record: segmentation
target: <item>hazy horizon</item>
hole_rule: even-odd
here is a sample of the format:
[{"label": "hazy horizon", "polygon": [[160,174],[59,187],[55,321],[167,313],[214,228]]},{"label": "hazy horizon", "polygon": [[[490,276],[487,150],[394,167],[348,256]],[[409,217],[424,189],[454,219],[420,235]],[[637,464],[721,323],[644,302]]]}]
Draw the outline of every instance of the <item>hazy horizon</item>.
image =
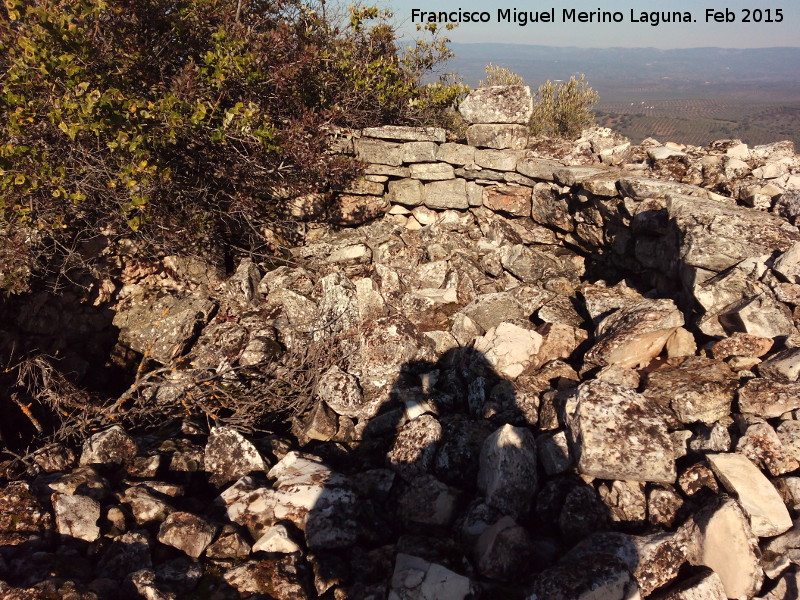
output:
[{"label": "hazy horizon", "polygon": [[[439,0],[433,7],[397,0],[389,0],[384,4],[393,10],[402,34],[415,38],[415,25],[412,21],[412,10],[438,11],[489,12],[492,20],[486,23],[463,23],[446,35],[455,43],[500,43],[557,47],[596,48],[651,48],[666,50],[712,47],[726,49],[750,49],[784,47],[799,48],[800,44],[796,31],[800,22],[800,6],[762,0],[757,6],[744,0],[731,0],[720,6],[698,6],[690,0],[675,0],[666,8],[653,2],[614,0],[572,0],[568,3],[520,2],[515,6],[511,3],[489,3],[479,0]],[[520,12],[552,10],[556,13],[556,22],[527,23],[524,27],[514,22],[497,22],[497,10],[516,10]],[[563,9],[590,12],[602,11],[619,12],[624,16],[622,22],[589,23],[561,22]],[[646,22],[631,22],[643,12],[691,12],[692,22],[666,23],[653,26]],[[732,12],[733,22],[706,21],[706,8]],[[777,10],[783,11],[781,22],[766,22],[767,9],[773,21],[777,21]],[[762,22],[754,22],[753,10],[762,10]],[[746,10],[750,10],[751,23],[742,22]]]}]

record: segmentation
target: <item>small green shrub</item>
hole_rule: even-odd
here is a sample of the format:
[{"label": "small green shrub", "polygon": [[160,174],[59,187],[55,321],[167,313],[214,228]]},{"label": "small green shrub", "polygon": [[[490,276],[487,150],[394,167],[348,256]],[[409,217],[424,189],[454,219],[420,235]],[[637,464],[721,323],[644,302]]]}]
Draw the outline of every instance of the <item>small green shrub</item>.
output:
[{"label": "small green shrub", "polygon": [[579,137],[582,130],[594,123],[594,115],[590,109],[599,99],[598,93],[590,87],[583,74],[579,79],[572,77],[566,82],[555,83],[548,81],[537,89],[533,113],[530,124],[531,131],[534,135],[541,134],[561,137],[572,139]]},{"label": "small green shrub", "polygon": [[485,82],[483,80],[479,81],[479,87],[518,85],[525,85],[524,78],[504,67],[489,63],[485,68],[487,78]]}]

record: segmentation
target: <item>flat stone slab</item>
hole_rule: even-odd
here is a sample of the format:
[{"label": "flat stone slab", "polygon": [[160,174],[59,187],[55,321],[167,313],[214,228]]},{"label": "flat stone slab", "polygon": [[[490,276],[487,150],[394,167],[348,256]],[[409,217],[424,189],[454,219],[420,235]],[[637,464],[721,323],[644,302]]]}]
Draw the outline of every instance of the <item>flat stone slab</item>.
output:
[{"label": "flat stone slab", "polygon": [[362,132],[363,136],[368,137],[404,141],[425,141],[443,143],[446,138],[446,133],[444,129],[433,127],[421,127],[399,126],[389,125],[385,126],[365,128]]},{"label": "flat stone slab", "polygon": [[738,494],[739,501],[749,515],[753,533],[759,537],[769,537],[781,534],[792,527],[792,520],[778,492],[761,471],[745,456],[735,453],[706,454],[706,458],[714,472],[728,491]]}]

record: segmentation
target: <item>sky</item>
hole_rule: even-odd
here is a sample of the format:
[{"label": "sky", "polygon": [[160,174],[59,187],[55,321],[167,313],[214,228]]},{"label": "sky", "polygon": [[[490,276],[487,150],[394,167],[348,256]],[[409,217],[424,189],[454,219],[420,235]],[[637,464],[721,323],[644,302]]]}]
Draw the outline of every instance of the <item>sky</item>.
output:
[{"label": "sky", "polygon": [[[653,47],[663,49],[702,47],[749,48],[784,46],[800,47],[800,4],[793,0],[750,0],[729,0],[715,4],[713,0],[703,4],[681,0],[659,2],[636,0],[571,0],[556,2],[545,0],[455,0],[428,2],[421,0],[389,0],[380,3],[392,9],[402,32],[411,38],[415,37],[411,10],[430,11],[476,11],[489,13],[490,23],[467,23],[448,33],[448,37],[455,43],[499,43],[607,48],[612,47]],[[548,11],[555,9],[555,23],[530,23],[524,27],[512,22],[498,22],[498,9],[522,12],[535,11]],[[562,9],[591,12],[606,11],[622,13],[622,22],[598,23],[562,22]],[[641,20],[640,12],[689,11],[696,22],[650,24]],[[727,9],[735,22],[706,21],[706,9],[720,10],[723,19]],[[763,22],[767,18],[767,8],[774,21],[778,19],[778,8],[782,13],[782,22]],[[751,22],[745,24],[746,8],[751,11]],[[762,23],[753,22],[759,9]],[[631,9],[640,22],[632,22]]]}]

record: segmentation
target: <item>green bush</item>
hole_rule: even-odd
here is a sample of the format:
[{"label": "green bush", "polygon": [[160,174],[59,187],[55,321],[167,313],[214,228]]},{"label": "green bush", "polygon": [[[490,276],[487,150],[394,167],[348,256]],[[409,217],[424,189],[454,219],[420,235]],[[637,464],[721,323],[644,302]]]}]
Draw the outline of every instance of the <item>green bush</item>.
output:
[{"label": "green bush", "polygon": [[591,110],[592,106],[597,103],[599,96],[597,92],[593,90],[585,80],[585,76],[581,75],[579,79],[572,77],[566,82],[555,83],[548,81],[537,89],[533,113],[530,124],[531,132],[536,135],[541,134],[574,139],[580,136],[582,130],[594,124],[594,115]]},{"label": "green bush", "polygon": [[485,68],[487,79],[485,82],[483,80],[479,81],[479,87],[516,85],[525,85],[524,78],[504,67],[489,63]]},{"label": "green bush", "polygon": [[463,90],[448,83],[421,85],[420,78],[448,57],[447,40],[435,27],[427,28],[432,38],[402,50],[397,43],[389,12],[370,6],[332,7],[323,0],[127,0],[113,3],[102,0],[6,0],[0,11],[0,285],[7,292],[25,291],[31,279],[63,267],[65,257],[83,240],[99,236],[138,236],[149,242],[154,252],[202,249],[210,244],[250,249],[262,243],[258,232],[285,219],[285,197],[328,190],[352,177],[358,168],[353,161],[327,152],[327,133],[335,126],[362,126],[387,122],[412,123],[438,119]]}]

